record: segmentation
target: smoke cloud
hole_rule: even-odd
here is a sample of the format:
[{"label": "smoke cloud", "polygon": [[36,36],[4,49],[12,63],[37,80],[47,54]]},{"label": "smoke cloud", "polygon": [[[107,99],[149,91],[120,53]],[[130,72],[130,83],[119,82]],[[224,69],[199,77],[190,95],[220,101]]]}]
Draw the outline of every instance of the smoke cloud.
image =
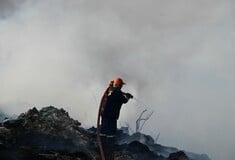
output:
[{"label": "smoke cloud", "polygon": [[235,38],[234,1],[230,0],[219,1],[205,0],[189,1],[185,0],[173,1],[150,0],[144,1],[137,0],[117,1],[103,0],[99,1],[73,0],[68,1],[62,0],[41,1],[31,0],[0,0],[0,107],[5,113],[17,114],[35,106],[39,108],[50,105],[65,108],[75,118],[81,121],[83,125],[88,127],[96,124],[96,119],[99,100],[110,80],[118,76],[123,77],[127,84],[122,90],[131,93],[143,103],[139,103],[133,100],[122,108],[120,120],[120,126],[128,122],[134,130],[136,117],[146,108],[155,113],[144,127],[144,132],[153,135],[161,133],[159,143],[177,147],[182,149],[200,153],[206,153],[214,160],[232,160],[235,156],[233,150],[235,146],[233,139],[235,128],[233,124],[235,111],[234,100],[235,76],[234,72],[235,64],[234,48]]}]

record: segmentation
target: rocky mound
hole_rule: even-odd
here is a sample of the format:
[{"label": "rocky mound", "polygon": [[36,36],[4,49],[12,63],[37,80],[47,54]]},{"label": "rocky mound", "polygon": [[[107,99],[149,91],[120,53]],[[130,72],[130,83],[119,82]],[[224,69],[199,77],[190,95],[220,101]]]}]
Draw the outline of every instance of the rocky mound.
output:
[{"label": "rocky mound", "polygon": [[[38,110],[34,107],[25,113],[23,113],[13,120],[5,120],[0,123],[0,160],[30,160],[34,159],[47,160],[101,160],[96,139],[95,128],[87,130],[81,127],[81,123],[69,117],[68,113],[63,109],[58,109],[52,106],[49,106]],[[201,156],[197,154],[191,153],[188,156],[186,152],[179,151],[175,148],[165,147],[154,143],[154,140],[149,136],[143,134],[137,133],[129,135],[120,131],[117,140],[118,138],[117,144],[112,144],[104,145],[104,149],[106,153],[107,159],[120,160],[192,160],[196,160],[195,157],[204,159],[199,160],[210,160],[206,155]]]}]

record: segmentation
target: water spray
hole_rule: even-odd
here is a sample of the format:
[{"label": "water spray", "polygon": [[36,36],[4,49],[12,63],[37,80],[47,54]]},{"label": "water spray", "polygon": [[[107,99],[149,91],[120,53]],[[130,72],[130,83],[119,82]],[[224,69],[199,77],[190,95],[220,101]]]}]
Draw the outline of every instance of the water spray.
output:
[{"label": "water spray", "polygon": [[137,103],[141,104],[141,107],[152,108],[154,107],[151,107],[142,101],[134,97],[133,96],[133,101],[134,99]]}]

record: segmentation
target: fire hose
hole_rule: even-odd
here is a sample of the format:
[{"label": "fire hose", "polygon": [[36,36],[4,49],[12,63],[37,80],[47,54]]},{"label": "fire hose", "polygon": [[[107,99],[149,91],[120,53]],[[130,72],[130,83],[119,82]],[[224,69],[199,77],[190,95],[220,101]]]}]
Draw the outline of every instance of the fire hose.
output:
[{"label": "fire hose", "polygon": [[101,156],[101,159],[104,160],[105,160],[105,156],[101,140],[100,135],[100,121],[101,113],[103,109],[104,105],[105,104],[109,93],[110,87],[110,85],[105,91],[101,99],[101,101],[99,107],[97,122],[97,140]]}]

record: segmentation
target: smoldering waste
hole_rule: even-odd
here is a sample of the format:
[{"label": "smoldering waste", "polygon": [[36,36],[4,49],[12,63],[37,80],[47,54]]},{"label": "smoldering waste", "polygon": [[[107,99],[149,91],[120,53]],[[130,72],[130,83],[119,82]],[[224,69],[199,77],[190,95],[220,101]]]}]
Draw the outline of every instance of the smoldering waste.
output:
[{"label": "smoldering waste", "polygon": [[[96,139],[96,128],[85,129],[81,127],[81,123],[76,120],[72,119],[66,111],[52,106],[48,106],[39,110],[35,108],[30,109],[26,112],[19,115],[17,118],[13,119],[2,118],[0,124],[0,160],[36,160],[38,159],[43,160],[97,160],[101,159],[98,146]],[[180,151],[176,148],[163,146],[154,142],[153,137],[139,133],[135,133],[131,135],[120,130],[118,132],[117,144],[104,145],[104,149],[106,153],[107,159],[120,160],[210,160],[208,156],[204,154],[197,154],[184,151]]]}]

